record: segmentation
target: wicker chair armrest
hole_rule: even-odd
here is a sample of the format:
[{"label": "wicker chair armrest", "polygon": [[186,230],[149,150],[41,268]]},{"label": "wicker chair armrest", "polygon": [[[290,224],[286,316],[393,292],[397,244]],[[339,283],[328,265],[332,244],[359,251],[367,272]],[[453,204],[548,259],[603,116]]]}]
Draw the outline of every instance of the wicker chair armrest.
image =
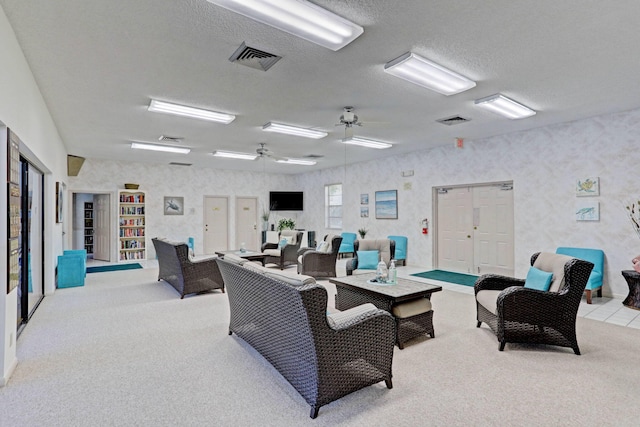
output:
[{"label": "wicker chair armrest", "polygon": [[266,242],[267,243],[263,243],[261,247],[261,251],[263,251],[266,249],[278,249],[278,243],[274,243]]},{"label": "wicker chair armrest", "polygon": [[510,287],[515,286],[520,287],[524,286],[525,281],[521,279],[499,275],[491,274],[486,274],[479,277],[476,281],[474,288],[475,294],[482,290],[503,290]]},{"label": "wicker chair armrest", "polygon": [[[505,320],[516,320],[522,322],[538,322],[545,323],[539,319],[548,318],[553,318],[557,315],[565,316],[567,313],[567,308],[568,298],[566,294],[550,292],[527,288],[520,286],[515,286],[504,290],[498,295],[497,302],[497,306],[498,316]],[[578,307],[576,304],[576,313]]]},{"label": "wicker chair armrest", "polygon": [[304,255],[306,252],[315,251],[315,249],[313,248],[307,247],[303,247],[305,248],[300,248],[297,253],[298,256]]},{"label": "wicker chair armrest", "polygon": [[393,317],[389,312],[376,308],[375,310],[367,311],[343,320],[337,325],[331,328],[334,332],[332,343],[326,342],[328,347],[339,348],[349,347],[354,351],[369,354],[372,350],[376,353],[383,348],[390,347],[390,357],[392,357],[393,347],[396,337],[396,323]]},{"label": "wicker chair armrest", "polygon": [[366,303],[341,312],[328,315],[327,320],[330,327],[335,330],[339,330],[348,328],[369,318],[386,312],[377,308],[376,306],[370,303]]},{"label": "wicker chair armrest", "polygon": [[298,245],[293,244],[287,244],[281,249],[282,253],[285,258],[286,259],[290,259],[297,258],[297,254],[299,247]]}]

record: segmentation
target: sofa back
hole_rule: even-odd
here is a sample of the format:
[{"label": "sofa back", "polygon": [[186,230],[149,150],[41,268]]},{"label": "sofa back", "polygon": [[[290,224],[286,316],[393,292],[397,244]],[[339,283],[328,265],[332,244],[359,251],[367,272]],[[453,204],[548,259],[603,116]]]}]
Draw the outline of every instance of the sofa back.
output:
[{"label": "sofa back", "polygon": [[316,340],[328,337],[331,332],[326,320],[327,294],[325,288],[308,279],[304,280],[301,285],[295,285],[276,279],[277,273],[263,273],[259,267],[252,263],[250,269],[237,263],[222,259],[216,259],[222,275],[230,304],[230,322],[229,331],[234,333],[248,343],[269,361],[294,387],[308,401],[314,401],[318,392],[318,358],[316,348]]}]

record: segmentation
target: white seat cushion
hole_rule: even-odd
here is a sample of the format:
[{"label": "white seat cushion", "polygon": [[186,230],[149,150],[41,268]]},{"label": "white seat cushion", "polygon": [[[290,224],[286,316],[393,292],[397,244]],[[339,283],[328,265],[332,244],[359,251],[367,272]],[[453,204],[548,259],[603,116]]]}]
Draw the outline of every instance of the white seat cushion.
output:
[{"label": "white seat cushion", "polygon": [[396,305],[392,307],[392,313],[395,317],[400,318],[407,318],[411,317],[428,312],[432,310],[432,305],[430,300],[425,298],[422,298],[402,303]]},{"label": "white seat cushion", "polygon": [[262,252],[266,255],[270,256],[279,257],[281,256],[281,252],[280,249],[266,249]]},{"label": "white seat cushion", "polygon": [[278,273],[271,271],[267,271],[263,274],[268,277],[277,280],[287,283],[294,286],[299,286],[317,283],[313,277],[304,275],[298,275],[294,277]]},{"label": "white seat cushion", "polygon": [[501,291],[499,290],[480,290],[476,295],[476,300],[486,309],[491,313],[496,314],[497,308],[497,298]]}]

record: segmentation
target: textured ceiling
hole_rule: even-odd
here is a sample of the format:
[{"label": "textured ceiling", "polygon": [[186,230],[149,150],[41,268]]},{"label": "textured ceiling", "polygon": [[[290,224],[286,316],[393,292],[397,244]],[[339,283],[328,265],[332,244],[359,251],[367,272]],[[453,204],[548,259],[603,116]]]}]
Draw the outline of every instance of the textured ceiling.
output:
[{"label": "textured ceiling", "polygon": [[[354,1],[316,0],[317,4],[365,27],[364,34],[337,53],[251,20],[203,0],[29,0],[0,0],[70,154],[84,157],[160,163],[183,162],[205,167],[296,173],[391,155],[443,145],[454,147],[455,137],[474,139],[640,107],[637,82],[640,69],[639,1],[635,0],[598,1],[580,0],[405,1],[365,0]],[[476,88],[448,98],[382,72],[385,63],[410,50],[476,80]],[[237,114],[235,122],[225,125],[147,112],[150,97]],[[263,142],[274,154],[284,157],[324,156],[312,167],[218,159],[207,154],[217,149],[252,152]],[[475,108],[473,100],[500,92],[538,111],[533,118],[512,121]],[[392,142],[397,145],[387,151],[340,145],[345,127],[334,126],[346,105],[353,105],[364,126],[354,128],[355,135]],[[284,57],[266,72],[233,63],[227,60],[243,41],[249,46]],[[192,148],[190,155],[143,152],[129,149],[129,140],[156,142],[160,135],[184,137],[183,144]],[[329,131],[329,137],[318,140],[262,132],[262,124],[272,121]],[[450,127],[439,124],[435,120],[458,114],[472,121]]]}]

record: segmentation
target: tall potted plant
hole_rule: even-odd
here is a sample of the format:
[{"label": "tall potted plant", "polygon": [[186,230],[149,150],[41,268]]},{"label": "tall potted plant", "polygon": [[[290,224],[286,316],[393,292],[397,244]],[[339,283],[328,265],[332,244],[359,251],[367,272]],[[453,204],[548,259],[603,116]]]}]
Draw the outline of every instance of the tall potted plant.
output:
[{"label": "tall potted plant", "polygon": [[368,231],[366,228],[363,227],[359,229],[358,232],[361,238],[364,239]]}]

